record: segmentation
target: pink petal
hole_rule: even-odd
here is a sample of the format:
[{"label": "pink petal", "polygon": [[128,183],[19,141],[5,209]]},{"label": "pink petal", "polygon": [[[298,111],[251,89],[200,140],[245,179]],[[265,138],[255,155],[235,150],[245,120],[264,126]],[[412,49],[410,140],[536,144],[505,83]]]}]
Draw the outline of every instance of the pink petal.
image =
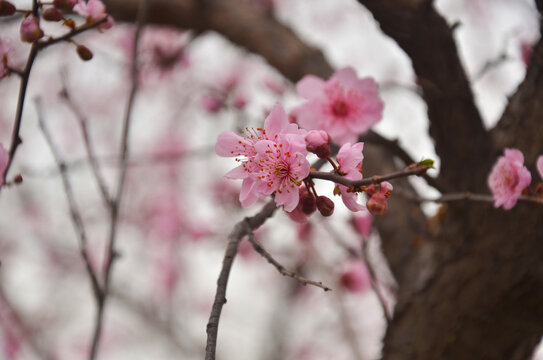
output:
[{"label": "pink petal", "polygon": [[243,180],[242,186],[240,194],[239,199],[243,207],[248,207],[255,203],[259,199],[259,195],[254,189],[257,180],[251,177],[248,177]]},{"label": "pink petal", "polygon": [[283,131],[289,124],[288,117],[285,111],[281,105],[277,101],[271,112],[266,119],[264,125],[264,129],[266,132],[266,137],[269,139],[273,139],[277,135]]},{"label": "pink petal", "polygon": [[354,86],[358,80],[356,72],[353,68],[349,66],[339,70],[333,75],[329,81],[336,80],[340,83],[341,86],[350,88]]},{"label": "pink petal", "polygon": [[229,171],[224,175],[225,178],[232,179],[243,179],[248,178],[249,174],[246,170],[246,168],[241,165],[240,165]]},{"label": "pink petal", "polygon": [[343,202],[348,209],[353,212],[356,212],[365,210],[365,206],[362,205],[357,202],[357,193],[347,192],[347,188],[344,186],[340,185],[340,191],[342,199]]},{"label": "pink petal", "polygon": [[543,155],[542,155],[538,157],[537,162],[537,169],[540,177],[543,179]]},{"label": "pink petal", "polygon": [[292,184],[292,186],[288,185],[283,188],[280,194],[278,191],[275,196],[275,201],[278,206],[283,205],[285,211],[290,212],[294,210],[298,204],[299,200],[299,192],[298,187]]},{"label": "pink petal", "polygon": [[219,134],[215,147],[215,151],[217,155],[225,157],[235,157],[244,154],[239,150],[243,148],[239,144],[248,144],[248,142],[242,137],[236,134],[231,131],[224,131]]},{"label": "pink petal", "polygon": [[300,96],[306,99],[311,99],[316,98],[323,95],[323,88],[325,83],[324,80],[313,75],[307,75],[296,84],[297,91]]}]

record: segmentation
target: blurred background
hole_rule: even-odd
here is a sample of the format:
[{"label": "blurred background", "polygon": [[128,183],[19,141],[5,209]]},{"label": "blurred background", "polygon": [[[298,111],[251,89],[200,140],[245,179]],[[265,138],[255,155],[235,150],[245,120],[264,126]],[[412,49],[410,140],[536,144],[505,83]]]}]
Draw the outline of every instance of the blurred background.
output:
[{"label": "blurred background", "polygon": [[[144,27],[139,50],[140,67],[139,88],[133,112],[127,178],[118,227],[118,258],[113,269],[111,296],[106,312],[99,359],[202,359],[207,325],[227,237],[236,222],[257,212],[265,202],[243,210],[238,202],[240,183],[222,177],[236,163],[217,156],[213,149],[218,133],[224,130],[240,131],[246,127],[260,127],[276,100],[288,111],[302,102],[291,83],[258,56],[238,47],[217,33],[186,31],[175,28],[150,26]],[[0,359],[87,359],[97,308],[80,253],[58,167],[38,125],[36,99],[41,98],[42,114],[66,166],[88,237],[90,263],[97,269],[102,269],[109,226],[109,214],[87,156],[80,120],[86,125],[107,189],[114,190],[118,173],[122,122],[127,106],[135,25],[117,21],[113,29],[100,33],[94,30],[75,39],[92,50],[94,57],[89,63],[80,60],[71,44],[59,44],[40,53],[32,71],[21,134],[23,141],[10,174],[22,174],[24,183],[1,190],[0,201]],[[356,256],[364,240],[387,308],[393,309],[395,283],[381,254],[378,233],[362,234],[350,214],[336,197],[336,212],[332,218],[313,216],[307,224],[294,223],[280,210],[256,232],[257,239],[287,268],[332,287],[332,293],[305,286],[281,275],[244,240],[233,268],[219,330],[218,355],[219,359],[312,359],[378,359],[386,324],[382,307]],[[384,118],[374,129],[389,139],[397,139],[414,159],[437,158],[428,134],[426,109],[409,60],[394,42],[382,34],[371,13],[353,0],[246,0],[250,5],[290,26],[303,41],[321,49],[334,68],[353,66],[360,77],[373,77],[380,85],[380,93],[385,104]],[[539,37],[537,12],[531,0],[439,0],[435,5],[450,25],[457,23],[454,35],[481,112],[488,128],[498,120],[509,96],[523,78],[533,45]],[[0,80],[0,143],[9,144],[19,87],[18,77],[12,76]],[[18,41],[20,20],[0,19],[0,37],[11,39],[15,49],[13,64],[22,69],[30,47]],[[427,196],[439,194],[414,178],[413,184]],[[48,34],[60,34],[66,31],[56,24],[42,24]],[[332,187],[318,184],[320,191],[331,195]],[[17,7],[30,8],[29,1],[16,1]],[[434,214],[438,206],[429,204],[424,211]]]}]

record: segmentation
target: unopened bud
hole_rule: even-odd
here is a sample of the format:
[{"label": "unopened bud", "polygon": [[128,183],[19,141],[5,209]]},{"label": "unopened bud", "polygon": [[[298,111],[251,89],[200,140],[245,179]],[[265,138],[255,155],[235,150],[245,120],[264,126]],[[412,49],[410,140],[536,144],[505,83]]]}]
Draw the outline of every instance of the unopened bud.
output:
[{"label": "unopened bud", "polygon": [[332,200],[325,196],[318,196],[316,200],[316,204],[317,208],[321,214],[321,215],[326,217],[332,215],[334,211],[334,204]]},{"label": "unopened bud", "polygon": [[13,15],[16,11],[16,7],[11,3],[7,1],[1,0],[0,1],[0,16],[9,16]]},{"label": "unopened bud", "polygon": [[305,137],[306,144],[307,146],[307,150],[316,154],[320,158],[327,158],[330,154],[330,145],[329,147],[330,139],[329,134],[322,130],[310,130]]},{"label": "unopened bud", "polygon": [[23,182],[23,178],[21,174],[17,174],[14,178],[13,181],[14,183],[19,184]]},{"label": "unopened bud", "polygon": [[300,191],[300,199],[301,209],[303,213],[309,215],[316,211],[316,200],[312,193],[310,193],[306,188],[305,192]]},{"label": "unopened bud", "polygon": [[92,59],[93,58],[93,54],[86,46],[82,45],[78,45],[76,50],[80,58],[84,61],[88,61]]},{"label": "unopened bud", "polygon": [[63,14],[57,9],[54,7],[49,7],[43,12],[42,17],[44,20],[48,21],[57,22],[63,20],[64,18]]},{"label": "unopened bud", "polygon": [[73,7],[77,4],[77,0],[53,0],[53,6],[58,9],[61,10],[68,11],[72,11]]},{"label": "unopened bud", "polygon": [[39,26],[39,19],[34,17],[30,18],[26,18],[21,24],[20,31],[20,36],[22,41],[27,42],[32,42],[36,41],[45,35]]},{"label": "unopened bud", "polygon": [[367,202],[366,206],[371,213],[375,215],[384,215],[387,209],[387,197],[383,194],[379,192],[373,194]]}]

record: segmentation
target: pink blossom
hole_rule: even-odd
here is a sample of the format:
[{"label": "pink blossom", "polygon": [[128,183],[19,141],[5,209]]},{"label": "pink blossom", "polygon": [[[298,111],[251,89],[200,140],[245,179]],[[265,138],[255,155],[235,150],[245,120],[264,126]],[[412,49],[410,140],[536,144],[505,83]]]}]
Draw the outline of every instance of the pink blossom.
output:
[{"label": "pink blossom", "polygon": [[207,94],[203,96],[201,100],[201,104],[204,109],[210,113],[216,113],[221,109],[223,105],[223,101],[216,95],[212,94]]},{"label": "pink blossom", "polygon": [[367,188],[366,193],[369,198],[366,205],[369,211],[373,214],[380,215],[385,215],[387,208],[387,200],[390,195],[393,188],[392,184],[386,181],[384,181],[376,185],[374,183]]},{"label": "pink blossom", "polygon": [[3,175],[9,162],[9,154],[3,146],[4,145],[0,144],[0,186],[4,185],[3,184]]},{"label": "pink blossom", "polygon": [[264,129],[246,129],[246,136],[242,137],[230,131],[224,131],[219,135],[215,148],[217,155],[225,157],[237,157],[237,161],[242,164],[229,172],[225,176],[232,179],[243,179],[242,188],[240,194],[240,201],[243,207],[250,206],[262,197],[275,194],[275,204],[284,206],[285,211],[292,211],[297,206],[299,199],[298,187],[303,179],[308,176],[310,169],[309,163],[306,159],[307,152],[304,139],[305,131],[300,129],[294,124],[289,124],[287,115],[280,105],[276,104],[270,114],[265,121]]},{"label": "pink blossom", "polygon": [[344,268],[340,276],[340,282],[348,291],[355,292],[361,292],[365,291],[370,287],[371,283],[371,278],[368,270],[365,264],[358,260],[353,260],[348,263]]},{"label": "pink blossom", "polygon": [[[353,145],[349,143],[344,144],[340,149],[336,158],[341,172],[345,174],[345,178],[352,180],[361,180],[363,176],[361,172],[362,161],[364,157],[362,153],[364,144],[360,142]],[[352,192],[348,192],[346,186],[342,185],[338,185],[342,200],[348,209],[354,212],[365,210],[365,207],[357,202],[357,194]]]},{"label": "pink blossom", "polygon": [[146,200],[145,209],[146,217],[151,233],[159,239],[167,242],[175,240],[178,238],[184,226],[184,215],[179,203],[175,189],[166,189],[157,194],[153,194]]},{"label": "pink blossom", "polygon": [[540,177],[543,179],[543,155],[540,155],[537,160],[536,166]]},{"label": "pink blossom", "polygon": [[383,103],[379,97],[377,83],[371,78],[358,78],[353,68],[349,67],[337,71],[327,82],[313,75],[305,76],[296,86],[298,94],[309,101],[297,108],[295,112],[298,123],[306,129],[322,129],[330,134],[333,142],[340,144],[357,141],[357,136],[364,133],[382,119]]},{"label": "pink blossom", "polygon": [[89,0],[86,2],[83,0],[79,0],[77,4],[73,7],[73,11],[86,18],[87,22],[91,23],[99,21],[103,19],[107,16],[107,21],[103,24],[99,26],[99,29],[103,30],[111,28],[115,24],[111,16],[107,15],[105,5],[99,0]]},{"label": "pink blossom", "polygon": [[373,220],[373,216],[368,212],[367,211],[363,211],[359,213],[358,213],[353,216],[353,222],[355,226],[355,227],[358,231],[363,237],[367,237],[370,235],[372,227]]},{"label": "pink blossom", "polygon": [[13,52],[13,46],[12,48],[11,43],[8,39],[4,39],[0,38],[0,79],[7,75],[8,74],[8,70],[6,66],[8,63],[10,57]]},{"label": "pink blossom", "polygon": [[488,178],[488,185],[492,192],[495,201],[493,206],[497,207],[502,206],[506,210],[513,208],[522,192],[531,182],[531,174],[524,165],[524,158],[522,153],[516,149],[505,149],[505,155],[499,158],[495,164]]},{"label": "pink blossom", "polygon": [[36,41],[45,35],[39,25],[39,19],[34,17],[30,18],[26,18],[21,24],[20,31],[20,37],[22,41],[27,42],[32,42]]}]

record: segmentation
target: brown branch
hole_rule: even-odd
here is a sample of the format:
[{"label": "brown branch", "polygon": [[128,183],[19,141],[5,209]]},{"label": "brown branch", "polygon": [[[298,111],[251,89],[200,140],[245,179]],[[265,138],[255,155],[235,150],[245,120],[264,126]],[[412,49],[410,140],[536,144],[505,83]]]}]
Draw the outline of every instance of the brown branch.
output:
[{"label": "brown branch", "polygon": [[38,119],[40,127],[57,165],[58,166],[68,203],[73,226],[76,233],[79,239],[79,243],[80,253],[90,280],[95,298],[97,299],[101,296],[102,290],[98,281],[97,276],[90,262],[87,250],[87,237],[84,224],[81,217],[81,213],[77,205],[71,184],[68,175],[65,163],[58,149],[54,143],[52,136],[45,122],[43,111],[40,99],[36,99],[35,102],[38,114]]},{"label": "brown branch", "polygon": [[287,270],[285,267],[272,257],[272,255],[268,252],[258,243],[254,237],[254,235],[251,231],[248,235],[248,239],[257,253],[258,253],[263,257],[271,264],[275,267],[280,274],[284,276],[290,277],[304,285],[312,285],[320,288],[326,291],[331,291],[332,289],[328,287],[321,282],[313,281],[305,278],[299,275],[294,272]]},{"label": "brown branch", "polygon": [[330,181],[349,187],[353,187],[356,189],[363,186],[374,184],[378,184],[385,181],[401,178],[403,178],[414,175],[418,176],[426,172],[430,167],[426,166],[421,166],[413,168],[407,168],[404,170],[380,176],[374,176],[360,180],[350,180],[342,176],[335,173],[329,172],[325,172],[311,171],[309,177],[316,179],[321,179]]},{"label": "brown branch", "polygon": [[243,237],[250,234],[272,216],[277,208],[275,202],[271,200],[255,215],[245,219],[236,224],[228,237],[228,243],[223,260],[223,265],[217,283],[217,288],[214,301],[206,329],[207,333],[207,339],[205,360],[215,360],[217,341],[218,327],[223,305],[226,303],[226,293],[228,281],[233,262],[237,252],[238,246]]},{"label": "brown branch", "polygon": [[[400,1],[394,0],[358,0],[361,4],[371,11],[384,33],[394,39],[410,58],[428,108],[428,116],[430,123],[430,134],[435,142],[436,151],[442,162],[440,177],[448,190],[473,189],[480,191],[486,188],[486,175],[490,169],[491,151],[490,137],[486,131],[480,114],[475,104],[470,85],[459,57],[451,29],[434,8],[431,1],[423,0]],[[467,171],[472,176],[464,176]]]},{"label": "brown branch", "polygon": [[[406,166],[412,164],[417,162],[406,152],[404,148],[400,146],[398,140],[390,140],[384,137],[378,133],[374,131],[370,131],[361,137],[360,141],[364,141],[370,143],[378,145],[383,146],[400,159]],[[429,185],[442,192],[443,188],[437,179],[428,175],[426,172],[420,175]]]},{"label": "brown branch", "polygon": [[91,348],[89,359],[95,360],[97,356],[99,347],[104,320],[104,313],[110,287],[112,268],[115,260],[118,256],[115,248],[118,228],[118,217],[122,199],[127,168],[129,132],[132,116],[133,107],[138,89],[138,60],[139,42],[143,26],[146,19],[149,0],[139,0],[138,12],[132,57],[131,80],[131,87],[124,120],[123,125],[121,139],[121,161],[120,172],[118,179],[115,198],[110,203],[110,219],[109,234],[105,256],[105,262],[103,288],[101,295],[98,300],[98,310],[96,316]]},{"label": "brown branch", "polygon": [[88,161],[91,167],[92,172],[97,183],[102,196],[102,198],[107,208],[111,208],[111,198],[104,179],[100,171],[99,165],[90,137],[88,129],[88,122],[86,117],[76,105],[68,90],[66,82],[65,73],[63,73],[63,88],[61,91],[61,95],[70,109],[74,114],[79,125],[82,133],[87,154]]}]

